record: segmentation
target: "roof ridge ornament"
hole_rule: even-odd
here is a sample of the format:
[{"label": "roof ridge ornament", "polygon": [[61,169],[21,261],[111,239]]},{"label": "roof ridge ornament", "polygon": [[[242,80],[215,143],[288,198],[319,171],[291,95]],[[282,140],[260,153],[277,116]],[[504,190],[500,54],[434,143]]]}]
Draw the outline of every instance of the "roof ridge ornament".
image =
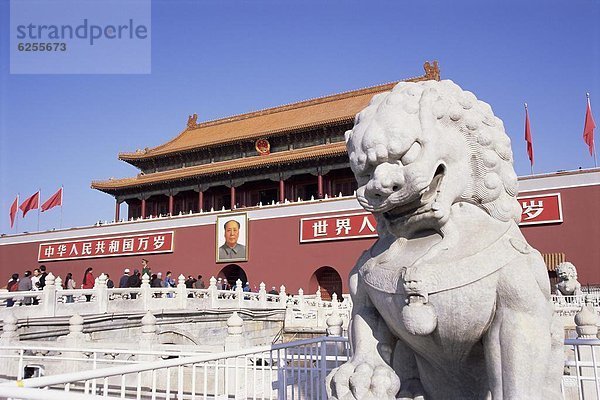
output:
[{"label": "roof ridge ornament", "polygon": [[426,80],[434,80],[439,81],[440,79],[440,71],[438,63],[438,61],[434,60],[431,65],[427,60],[424,64],[425,76]]},{"label": "roof ridge ornament", "polygon": [[187,125],[187,126],[186,130],[190,130],[198,128],[200,124],[197,123],[197,120],[198,116],[195,112],[194,114],[188,116]]}]

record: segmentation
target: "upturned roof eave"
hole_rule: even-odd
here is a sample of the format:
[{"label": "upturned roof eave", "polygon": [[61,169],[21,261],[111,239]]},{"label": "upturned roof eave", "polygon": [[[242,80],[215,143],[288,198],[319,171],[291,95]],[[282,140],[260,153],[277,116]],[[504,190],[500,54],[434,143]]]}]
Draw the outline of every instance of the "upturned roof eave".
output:
[{"label": "upturned roof eave", "polygon": [[[291,150],[284,152],[274,153],[270,156],[275,155],[272,159],[261,158],[264,156],[253,156],[250,164],[244,165],[240,165],[238,160],[230,160],[217,163],[221,165],[209,164],[189,167],[189,173],[185,173],[185,169],[180,169],[164,171],[143,175],[132,178],[115,179],[98,181],[92,181],[90,188],[112,194],[118,191],[134,188],[145,187],[167,182],[172,182],[191,179],[228,172],[234,172],[257,169],[274,165],[279,165],[285,163],[299,163],[308,160],[319,159],[323,159],[340,156],[346,153],[345,145],[342,141],[331,144],[315,146],[301,149]],[[145,178],[145,181],[135,182],[141,177]],[[292,158],[298,155],[302,156],[298,158]],[[289,154],[291,158],[284,158]],[[316,151],[316,154],[310,153]],[[217,167],[216,171],[213,169]]]}]

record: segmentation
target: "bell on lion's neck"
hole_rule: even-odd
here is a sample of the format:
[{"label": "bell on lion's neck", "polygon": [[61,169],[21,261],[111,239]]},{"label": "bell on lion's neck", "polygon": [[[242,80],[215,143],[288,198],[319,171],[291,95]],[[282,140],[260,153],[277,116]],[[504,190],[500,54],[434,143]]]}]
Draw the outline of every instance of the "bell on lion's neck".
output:
[{"label": "bell on lion's neck", "polygon": [[414,335],[425,336],[431,334],[437,326],[437,316],[434,307],[429,303],[425,303],[423,296],[410,296],[408,299],[408,304],[402,308],[402,321],[408,332]]}]

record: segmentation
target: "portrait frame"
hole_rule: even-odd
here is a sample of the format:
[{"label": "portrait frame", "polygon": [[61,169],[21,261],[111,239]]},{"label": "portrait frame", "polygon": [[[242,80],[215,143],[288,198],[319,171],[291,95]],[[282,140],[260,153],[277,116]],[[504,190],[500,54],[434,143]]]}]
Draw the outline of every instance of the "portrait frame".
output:
[{"label": "portrait frame", "polygon": [[[248,218],[247,213],[236,213],[234,214],[229,214],[217,215],[215,230],[215,257],[216,263],[222,263],[243,262],[248,261],[248,257],[249,249],[248,245],[249,241]],[[229,251],[225,251],[225,225],[230,221],[236,221],[239,225],[239,236],[237,240],[237,244],[243,246],[244,250],[242,256],[234,255]]]}]

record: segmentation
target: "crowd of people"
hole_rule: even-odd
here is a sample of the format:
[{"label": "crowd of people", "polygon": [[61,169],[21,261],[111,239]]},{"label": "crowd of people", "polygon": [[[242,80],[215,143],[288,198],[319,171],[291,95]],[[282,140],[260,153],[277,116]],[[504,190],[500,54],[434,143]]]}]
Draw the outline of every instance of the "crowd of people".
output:
[{"label": "crowd of people", "polygon": [[[139,288],[142,284],[142,276],[147,275],[150,279],[150,286],[154,288],[173,288],[177,286],[177,282],[173,276],[172,271],[167,271],[163,279],[162,272],[152,273],[148,260],[142,259],[141,271],[135,268],[132,273],[129,268],[125,268],[123,273],[118,282],[118,288]],[[46,283],[48,273],[46,265],[42,265],[32,271],[27,269],[21,277],[18,273],[13,273],[5,287],[9,292],[30,291],[42,291]],[[78,285],[71,272],[67,273],[62,281],[62,288],[67,290],[76,289],[94,289],[96,278],[92,267],[88,267],[83,274],[81,283]],[[206,285],[202,275],[198,275],[195,279],[191,274],[184,282],[187,289],[206,289]],[[38,297],[26,296],[16,300],[12,298],[7,300],[7,306],[12,307],[17,300],[23,305],[38,305]],[[216,286],[220,290],[236,290],[236,283],[230,284],[226,278],[218,278]],[[241,285],[244,292],[256,292],[257,288],[252,289],[248,281]],[[109,274],[104,274],[106,278],[106,286],[114,289],[115,285]],[[75,300],[73,294],[65,295],[65,301],[71,304]],[[268,294],[278,294],[276,288],[272,287]],[[92,294],[85,294],[86,302],[91,301]],[[133,299],[137,293],[131,293]]]},{"label": "crowd of people", "polygon": [[[46,278],[48,274],[47,269],[45,265],[42,265],[38,268],[36,268],[32,271],[26,270],[21,278],[18,273],[13,273],[5,288],[10,292],[27,291],[35,291],[42,290],[46,284]],[[24,297],[21,304],[27,305],[38,304],[38,297]],[[10,297],[7,301],[7,306],[11,307],[15,304],[15,300]]]},{"label": "crowd of people", "polygon": [[[38,268],[33,269],[33,273],[30,269],[25,271],[21,277],[18,273],[13,273],[6,286],[7,292],[19,292],[42,291],[46,285],[46,280],[48,273],[46,265],[42,265]],[[88,267],[83,274],[81,284],[77,285],[72,273],[67,273],[62,281],[62,288],[67,290],[76,289],[93,289],[95,284],[95,279],[92,267]],[[23,305],[38,305],[39,299],[35,296],[25,296],[17,300]],[[16,301],[14,297],[7,299],[7,307],[12,307]],[[107,273],[107,287],[113,288],[114,284]],[[66,295],[65,298],[68,303],[74,302],[74,295]],[[85,295],[87,301],[91,301],[91,295]]]}]

